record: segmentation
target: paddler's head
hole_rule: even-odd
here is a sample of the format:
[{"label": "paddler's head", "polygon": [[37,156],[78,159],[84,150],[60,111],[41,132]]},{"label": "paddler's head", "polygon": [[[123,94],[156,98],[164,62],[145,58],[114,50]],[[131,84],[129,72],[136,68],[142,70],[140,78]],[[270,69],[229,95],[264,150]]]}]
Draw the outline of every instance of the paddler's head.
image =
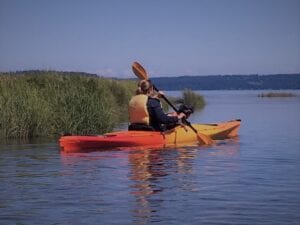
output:
[{"label": "paddler's head", "polygon": [[153,94],[153,86],[150,80],[141,80],[140,82],[139,80],[138,86],[138,90],[137,88],[136,94],[140,94],[151,95]]}]

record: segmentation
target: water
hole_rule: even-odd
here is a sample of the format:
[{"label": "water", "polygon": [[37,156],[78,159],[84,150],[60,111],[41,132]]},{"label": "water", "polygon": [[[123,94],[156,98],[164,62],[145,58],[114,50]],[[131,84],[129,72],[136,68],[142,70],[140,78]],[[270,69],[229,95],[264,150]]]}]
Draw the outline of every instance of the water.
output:
[{"label": "water", "polygon": [[[212,147],[195,147],[149,151],[108,151],[66,155],[60,153],[56,142],[43,141],[26,144],[0,144],[0,224],[121,224],[239,224],[300,224],[300,97],[288,98],[259,98],[255,96],[263,91],[201,91],[207,101],[207,106],[203,111],[195,114],[189,119],[193,122],[215,122],[238,118],[243,119],[239,138],[231,141],[223,141]],[[178,95],[178,92],[166,92],[170,95]]]}]

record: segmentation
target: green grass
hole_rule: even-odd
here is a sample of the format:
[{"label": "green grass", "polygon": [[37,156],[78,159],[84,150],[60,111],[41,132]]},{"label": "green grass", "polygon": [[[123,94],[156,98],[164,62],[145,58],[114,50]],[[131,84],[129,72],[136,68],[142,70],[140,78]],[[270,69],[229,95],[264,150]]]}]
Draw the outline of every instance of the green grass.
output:
[{"label": "green grass", "polygon": [[0,74],[0,137],[5,138],[28,138],[42,136],[54,136],[67,133],[87,135],[111,131],[117,124],[127,119],[127,104],[135,89],[135,83],[128,81],[120,81],[90,76],[83,76],[79,73],[68,73],[48,71],[39,71],[41,72],[27,73],[10,73]]}]

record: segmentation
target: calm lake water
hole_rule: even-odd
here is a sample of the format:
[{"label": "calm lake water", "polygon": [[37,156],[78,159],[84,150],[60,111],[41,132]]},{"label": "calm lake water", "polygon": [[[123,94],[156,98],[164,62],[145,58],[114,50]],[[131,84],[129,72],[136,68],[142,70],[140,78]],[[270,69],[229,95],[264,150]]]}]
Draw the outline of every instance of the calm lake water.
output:
[{"label": "calm lake water", "polygon": [[[239,118],[242,122],[239,139],[223,141],[212,147],[194,147],[146,151],[109,151],[80,154],[61,154],[56,141],[38,141],[26,144],[0,144],[0,224],[48,224],[101,224],[105,225],[114,224],[197,224],[268,224],[273,225],[300,224],[300,91],[295,91],[299,97],[285,98],[260,98],[256,96],[264,91],[201,91],[207,102],[206,108],[201,112],[196,113],[189,119],[193,122],[211,123]],[[178,95],[179,92],[165,92],[169,95]]]}]

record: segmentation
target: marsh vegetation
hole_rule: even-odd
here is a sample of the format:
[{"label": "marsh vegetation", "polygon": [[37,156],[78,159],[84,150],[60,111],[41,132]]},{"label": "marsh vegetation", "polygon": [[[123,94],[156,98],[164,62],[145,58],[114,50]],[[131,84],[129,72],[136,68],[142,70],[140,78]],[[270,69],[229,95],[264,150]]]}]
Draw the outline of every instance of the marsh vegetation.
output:
[{"label": "marsh vegetation", "polygon": [[[136,88],[136,82],[128,80],[119,80],[92,76],[82,73],[47,71],[34,71],[30,72],[6,73],[0,73],[0,138],[24,138],[58,136],[65,134],[78,134],[85,135],[100,134],[111,131],[118,123],[127,121],[128,118],[127,105]],[[187,104],[195,104],[195,97],[192,91],[184,91],[181,101]]]},{"label": "marsh vegetation", "polygon": [[263,93],[258,95],[258,97],[270,97],[268,98],[277,97],[296,97],[296,94],[287,92],[270,92],[266,93]]},{"label": "marsh vegetation", "polygon": [[38,136],[44,136],[59,135],[67,133],[86,134],[101,133],[109,131],[119,122],[123,120],[127,109],[127,104],[134,90],[134,82],[126,81],[119,81],[97,77],[82,76],[82,74],[50,72],[42,72],[34,74],[1,74],[0,79],[0,137],[11,137],[28,138]]}]

